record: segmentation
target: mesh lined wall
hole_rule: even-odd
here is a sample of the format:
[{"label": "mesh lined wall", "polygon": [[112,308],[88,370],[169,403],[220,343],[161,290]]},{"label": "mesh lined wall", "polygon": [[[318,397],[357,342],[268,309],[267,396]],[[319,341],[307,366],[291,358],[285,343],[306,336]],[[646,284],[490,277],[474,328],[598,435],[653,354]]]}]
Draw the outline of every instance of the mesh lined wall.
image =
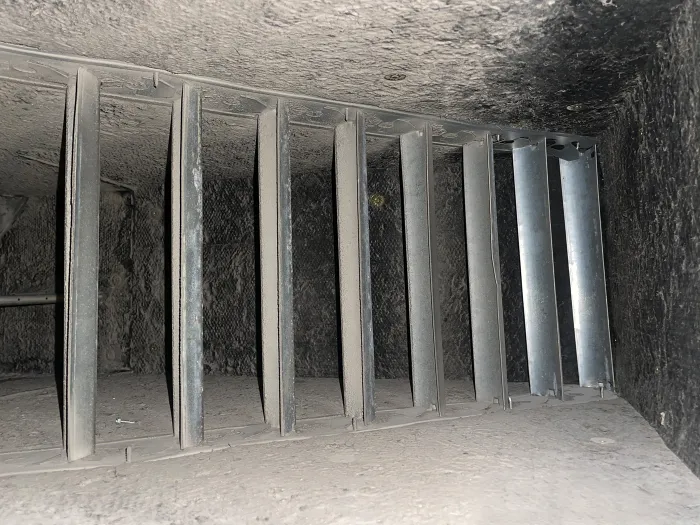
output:
[{"label": "mesh lined wall", "polygon": [[[0,242],[0,294],[45,293],[54,293],[56,234],[56,210],[54,197],[33,197],[28,199],[24,208],[13,225]],[[0,372],[54,372],[55,306],[51,305],[0,308]]]},{"label": "mesh lined wall", "polygon": [[257,319],[256,231],[254,211],[256,194],[252,177],[205,181],[204,186],[203,294],[204,348],[204,365],[206,373],[218,372],[239,375],[255,375],[257,371],[257,341],[256,337]]},{"label": "mesh lined wall", "polygon": [[[100,201],[100,253],[98,323],[98,360],[101,372],[121,369],[128,363],[130,294],[130,265],[129,260],[130,212],[121,193],[103,192]],[[31,197],[15,223],[0,242],[0,294],[49,293],[62,293],[62,283],[55,284],[56,264],[63,264],[62,252],[56,257],[57,226],[55,197]],[[56,353],[56,307],[52,305],[0,308],[0,372],[24,372],[53,373]],[[57,322],[63,323],[62,316]],[[59,227],[64,227],[61,219]]]}]

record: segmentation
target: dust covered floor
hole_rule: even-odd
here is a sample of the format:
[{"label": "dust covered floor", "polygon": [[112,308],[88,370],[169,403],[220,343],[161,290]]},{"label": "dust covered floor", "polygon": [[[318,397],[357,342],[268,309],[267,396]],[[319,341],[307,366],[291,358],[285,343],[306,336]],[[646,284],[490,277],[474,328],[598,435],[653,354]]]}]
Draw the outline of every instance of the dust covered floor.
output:
[{"label": "dust covered floor", "polygon": [[[97,443],[108,443],[123,440],[172,435],[172,425],[167,382],[164,375],[135,375],[130,372],[99,376],[96,416]],[[0,375],[0,419],[3,423],[0,453],[21,450],[61,447],[61,430],[60,415],[54,378],[50,376]],[[209,375],[205,377],[204,402],[206,431],[251,425],[261,425],[264,421],[258,381],[253,377],[242,377]],[[310,420],[332,416],[341,416],[343,412],[342,397],[339,380],[335,378],[296,378],[297,420]],[[412,407],[409,379],[378,379],[376,386],[376,401],[379,412]],[[474,401],[472,384],[466,382],[447,380],[447,402],[456,408],[462,403],[470,404]],[[523,384],[512,384],[511,392],[523,394],[528,386]]]},{"label": "dust covered floor", "polygon": [[[396,381],[378,385],[379,421],[375,429],[312,432],[313,417],[323,421],[322,412],[340,413],[340,393],[337,380],[301,380],[297,389],[301,423],[296,435],[286,440],[234,441],[195,455],[171,457],[166,461],[138,461],[102,467],[83,470],[0,477],[0,524],[231,524],[254,523],[367,524],[439,523],[700,524],[700,481],[667,449],[654,430],[622,399],[575,401],[576,393],[565,403],[539,398],[530,407],[522,395],[512,411],[490,410],[462,400],[466,388],[458,383],[450,385],[451,416],[442,419],[412,420],[398,424],[386,415],[411,401],[407,381]],[[169,432],[167,390],[163,377],[119,375],[100,379],[99,440],[104,442]],[[57,412],[49,378],[31,378],[0,382],[3,457],[11,457],[9,440],[20,439],[21,446],[50,447],[61,429],[41,431],[38,414]],[[207,377],[207,440],[217,444],[217,430],[248,419],[253,427],[262,420],[256,383],[242,378]],[[19,426],[41,432],[26,439],[11,437]],[[114,424],[119,417],[136,423]]]}]

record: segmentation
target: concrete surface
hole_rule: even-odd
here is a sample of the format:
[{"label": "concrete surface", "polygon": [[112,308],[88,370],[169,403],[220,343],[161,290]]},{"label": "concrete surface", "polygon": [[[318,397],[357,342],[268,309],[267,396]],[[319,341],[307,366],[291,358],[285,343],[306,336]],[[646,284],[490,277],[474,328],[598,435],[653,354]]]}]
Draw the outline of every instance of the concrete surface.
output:
[{"label": "concrete surface", "polygon": [[231,447],[226,450],[149,463],[130,463],[108,468],[0,478],[0,521],[4,524],[119,524],[123,525],[284,523],[291,524],[443,524],[542,523],[634,525],[697,524],[700,520],[700,482],[666,447],[651,427],[623,399],[568,406],[547,406],[509,413],[498,410],[479,416],[369,432],[345,433]]}]

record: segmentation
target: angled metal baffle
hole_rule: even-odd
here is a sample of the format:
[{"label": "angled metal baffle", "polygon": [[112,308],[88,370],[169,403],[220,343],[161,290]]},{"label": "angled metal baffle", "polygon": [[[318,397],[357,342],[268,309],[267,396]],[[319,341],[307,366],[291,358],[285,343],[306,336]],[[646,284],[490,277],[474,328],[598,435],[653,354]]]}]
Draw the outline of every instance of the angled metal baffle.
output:
[{"label": "angled metal baffle", "polygon": [[475,140],[463,146],[463,163],[466,233],[466,247],[468,268],[475,392],[477,402],[490,402],[497,400],[505,406],[508,394],[502,296],[496,208],[495,179],[493,160],[493,143],[491,133],[485,132]]},{"label": "angled metal baffle", "polygon": [[438,280],[439,273],[437,252],[434,183],[432,155],[432,127],[427,122],[421,130],[401,134],[400,141],[406,266],[408,285],[409,335],[411,360],[413,400],[415,406],[427,408],[434,407],[442,414],[445,408],[443,354],[441,331],[441,319]]},{"label": "angled metal baffle", "polygon": [[339,269],[342,363],[345,415],[356,421],[362,419],[366,425],[375,418],[374,385],[374,353],[372,323],[368,193],[367,184],[366,145],[364,117],[361,112],[351,112],[347,122],[337,126],[335,132],[335,159],[337,234]]},{"label": "angled metal baffle", "polygon": [[574,160],[560,159],[560,166],[571,292],[577,358],[580,386],[595,387],[602,383],[607,389],[613,389],[613,368],[607,304],[599,198],[596,146],[584,151]]},{"label": "angled metal baffle", "polygon": [[65,192],[64,295],[66,299],[64,315],[64,446],[69,462],[94,454],[95,448],[95,424],[97,363],[99,236],[99,205],[100,195],[99,152],[99,101],[100,83],[97,77],[83,68],[77,70],[76,82],[68,85],[66,97],[64,169],[65,175]]},{"label": "angled metal baffle", "polygon": [[530,386],[531,393],[535,395],[554,395],[559,398],[563,396],[562,369],[553,259],[546,142],[542,139],[533,144],[528,140],[515,142],[513,152],[513,160],[520,259]]},{"label": "angled metal baffle", "polygon": [[289,113],[285,101],[279,100],[275,107],[262,111],[258,117],[258,179],[260,259],[263,390],[265,420],[272,426],[280,428],[281,436],[294,432],[296,420],[294,385],[295,376],[293,316],[291,184],[289,141]]},{"label": "angled metal baffle", "polygon": [[179,401],[173,411],[180,411],[173,419],[179,421],[179,436],[181,449],[202,445],[204,437],[203,409],[203,341],[202,296],[202,228],[203,209],[201,147],[201,100],[199,92],[187,83],[182,86],[182,97],[174,102],[172,117],[171,158],[171,214],[173,309],[173,397]]}]

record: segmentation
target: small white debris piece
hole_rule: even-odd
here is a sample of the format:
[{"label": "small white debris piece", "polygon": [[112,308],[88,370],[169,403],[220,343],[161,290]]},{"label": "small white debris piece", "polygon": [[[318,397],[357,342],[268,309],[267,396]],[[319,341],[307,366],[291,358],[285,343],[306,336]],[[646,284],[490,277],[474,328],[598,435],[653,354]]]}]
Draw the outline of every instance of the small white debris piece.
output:
[{"label": "small white debris piece", "polygon": [[137,422],[133,421],[126,420],[119,418],[118,417],[115,421],[115,423],[120,424],[124,423],[127,424],[134,424]]}]

